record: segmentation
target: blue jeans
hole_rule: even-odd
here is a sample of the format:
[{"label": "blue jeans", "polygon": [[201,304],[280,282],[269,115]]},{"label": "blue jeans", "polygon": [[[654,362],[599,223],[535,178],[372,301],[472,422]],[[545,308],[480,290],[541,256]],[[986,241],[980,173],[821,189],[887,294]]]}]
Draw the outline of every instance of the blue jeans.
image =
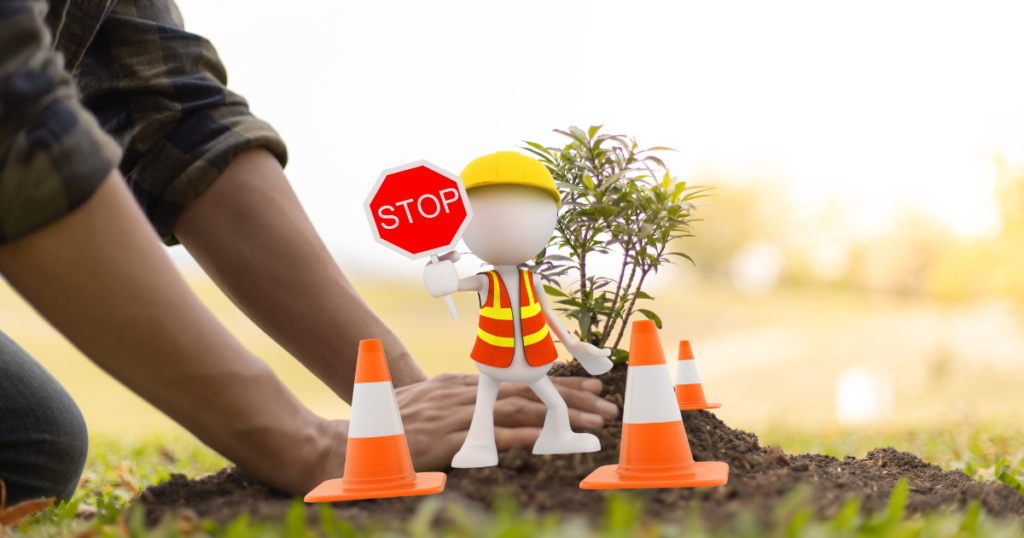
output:
[{"label": "blue jeans", "polygon": [[9,504],[33,498],[54,496],[61,500],[69,500],[75,490],[85,464],[88,448],[88,434],[82,414],[73,399],[50,373],[4,333],[0,332],[0,477],[6,485]]}]

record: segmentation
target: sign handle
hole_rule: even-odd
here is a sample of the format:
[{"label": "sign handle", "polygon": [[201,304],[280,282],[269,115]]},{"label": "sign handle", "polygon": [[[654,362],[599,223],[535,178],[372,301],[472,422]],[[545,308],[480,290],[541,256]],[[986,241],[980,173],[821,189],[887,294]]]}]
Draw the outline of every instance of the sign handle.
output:
[{"label": "sign handle", "polygon": [[[458,317],[458,313],[455,306],[451,295],[445,295],[445,301],[452,319],[457,321]],[[431,261],[434,263],[439,263],[439,257],[434,253],[431,257]]]}]

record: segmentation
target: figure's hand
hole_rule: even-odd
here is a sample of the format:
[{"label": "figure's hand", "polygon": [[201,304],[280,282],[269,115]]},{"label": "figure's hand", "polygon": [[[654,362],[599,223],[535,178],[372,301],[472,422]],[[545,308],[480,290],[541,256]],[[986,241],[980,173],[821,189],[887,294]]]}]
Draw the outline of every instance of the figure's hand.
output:
[{"label": "figure's hand", "polygon": [[[449,467],[455,454],[461,447],[466,437],[474,411],[479,376],[468,374],[442,374],[423,382],[417,383],[396,389],[396,395],[414,466],[417,471],[442,470]],[[496,445],[500,452],[515,447],[532,447],[539,436],[548,409],[525,383],[502,383],[494,412]],[[575,430],[598,429],[619,415],[618,406],[598,396],[603,387],[600,380],[576,377],[551,377],[553,382],[568,406],[571,425]]]},{"label": "figure's hand", "polygon": [[586,371],[592,375],[599,375],[605,373],[611,369],[613,365],[612,361],[606,357],[610,356],[611,350],[597,347],[587,342],[582,342],[571,340],[564,343],[565,347],[575,359],[579,361]]},{"label": "figure's hand", "polygon": [[459,287],[459,277],[453,262],[456,262],[461,258],[457,251],[452,251],[439,256],[439,263],[428,262],[424,270],[424,281],[428,291],[432,297],[437,298],[457,292]]}]

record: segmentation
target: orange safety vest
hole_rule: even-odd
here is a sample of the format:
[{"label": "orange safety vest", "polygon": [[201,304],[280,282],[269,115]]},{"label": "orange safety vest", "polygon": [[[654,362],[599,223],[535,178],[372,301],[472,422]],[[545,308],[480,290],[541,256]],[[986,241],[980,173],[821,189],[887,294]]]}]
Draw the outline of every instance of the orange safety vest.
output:
[{"label": "orange safety vest", "polygon": [[[482,274],[488,275],[490,280],[487,298],[480,310],[479,324],[476,342],[471,353],[471,358],[480,363],[494,367],[509,367],[514,356],[515,344],[514,319],[509,297],[505,286],[499,274],[493,270]],[[534,290],[532,274],[529,270],[520,270],[520,319],[524,349],[527,361],[531,366],[542,366],[553,362],[558,356]]]}]

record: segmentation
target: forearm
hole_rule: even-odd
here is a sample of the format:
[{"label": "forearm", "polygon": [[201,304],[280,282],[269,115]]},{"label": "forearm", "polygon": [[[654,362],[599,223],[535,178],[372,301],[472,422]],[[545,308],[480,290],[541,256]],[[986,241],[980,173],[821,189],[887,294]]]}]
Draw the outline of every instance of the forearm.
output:
[{"label": "forearm", "polygon": [[544,312],[545,320],[556,338],[560,342],[564,345],[570,344],[573,340],[571,335],[561,322],[561,320],[553,313]]},{"label": "forearm", "polygon": [[15,243],[0,247],[0,272],[39,311],[72,342],[101,367],[240,466],[278,486],[294,490],[296,477],[316,470],[297,467],[297,462],[317,461],[313,453],[325,449],[317,444],[327,424],[302,407],[263,362],[248,353],[197,300],[177,273],[117,172],[112,173],[87,203],[59,221]]},{"label": "forearm", "polygon": [[382,340],[395,387],[425,380],[425,376],[401,342],[373,312],[342,273],[310,222],[276,160],[263,149],[255,149],[240,154],[215,183],[189,206],[177,221],[175,234],[210,276],[244,313],[345,400],[350,402],[359,340],[373,338]]}]

